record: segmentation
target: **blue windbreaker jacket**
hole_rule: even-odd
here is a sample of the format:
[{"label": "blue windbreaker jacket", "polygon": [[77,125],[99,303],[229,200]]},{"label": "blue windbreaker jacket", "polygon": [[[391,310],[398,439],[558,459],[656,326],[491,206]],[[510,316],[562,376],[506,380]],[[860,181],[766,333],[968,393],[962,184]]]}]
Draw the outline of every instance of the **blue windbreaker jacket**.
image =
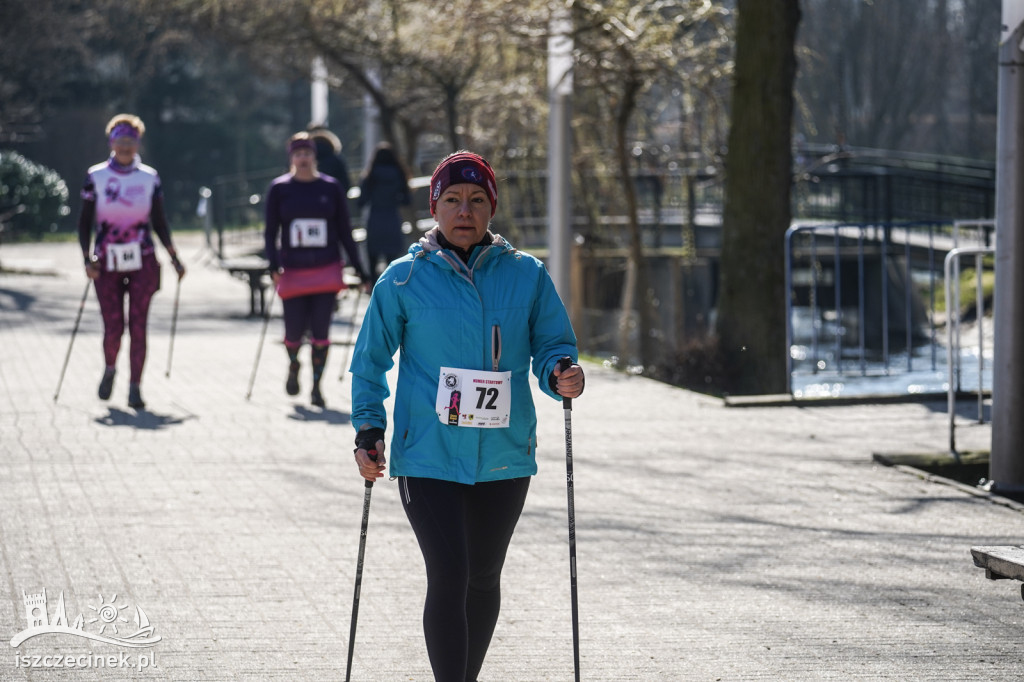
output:
[{"label": "blue windbreaker jacket", "polygon": [[[390,394],[385,374],[393,367],[395,352],[399,351],[399,372],[393,414],[394,426],[389,456],[390,475],[434,478],[469,484],[536,474],[536,415],[529,383],[530,364],[542,390],[555,399],[561,398],[549,388],[548,379],[561,356],[577,360],[576,339],[564,307],[542,262],[513,248],[504,238],[495,235],[491,245],[475,247],[467,266],[453,253],[438,245],[436,227],[408,249],[410,254],[392,263],[376,284],[356,344],[352,366],[352,422],[357,431],[363,424],[386,429],[387,417],[383,403]],[[511,371],[512,401],[509,428],[472,428],[442,424],[434,410],[441,366],[488,371]]]}]

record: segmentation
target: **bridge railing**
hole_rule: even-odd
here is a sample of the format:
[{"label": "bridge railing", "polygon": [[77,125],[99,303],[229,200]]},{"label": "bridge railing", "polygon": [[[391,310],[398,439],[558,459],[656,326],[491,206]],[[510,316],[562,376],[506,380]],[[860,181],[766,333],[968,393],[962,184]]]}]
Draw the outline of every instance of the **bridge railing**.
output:
[{"label": "bridge railing", "polygon": [[[787,231],[785,241],[786,333],[789,392],[798,397],[861,394],[943,393],[950,382],[942,362],[951,351],[959,356],[959,345],[949,349],[943,342],[940,330],[950,319],[959,322],[959,311],[945,295],[942,282],[945,253],[959,246],[986,246],[991,239],[991,221],[959,221],[955,223],[928,222],[908,223],[835,223],[797,224]],[[958,390],[963,386],[958,373],[954,378]]]},{"label": "bridge railing", "polygon": [[[985,343],[984,322],[985,299],[983,281],[985,270],[984,257],[994,255],[995,249],[990,246],[954,248],[948,252],[944,260],[945,292],[949,314],[947,318],[947,374],[949,378],[947,392],[949,445],[950,453],[959,461],[955,437],[956,398],[961,388],[963,357],[960,334],[961,328],[961,279],[959,275],[961,261],[964,257],[973,256],[975,264],[975,298],[977,345],[977,396],[978,423],[984,423],[984,405]],[[994,275],[994,258],[991,269]]]}]

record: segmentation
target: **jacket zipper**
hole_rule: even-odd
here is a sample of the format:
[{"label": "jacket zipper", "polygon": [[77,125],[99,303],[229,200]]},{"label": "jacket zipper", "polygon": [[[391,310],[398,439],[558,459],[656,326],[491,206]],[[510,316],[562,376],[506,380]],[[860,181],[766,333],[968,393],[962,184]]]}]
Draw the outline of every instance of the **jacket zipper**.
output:
[{"label": "jacket zipper", "polygon": [[492,368],[496,373],[499,369],[499,363],[501,355],[501,332],[499,324],[495,323],[492,326],[492,346],[491,350]]}]

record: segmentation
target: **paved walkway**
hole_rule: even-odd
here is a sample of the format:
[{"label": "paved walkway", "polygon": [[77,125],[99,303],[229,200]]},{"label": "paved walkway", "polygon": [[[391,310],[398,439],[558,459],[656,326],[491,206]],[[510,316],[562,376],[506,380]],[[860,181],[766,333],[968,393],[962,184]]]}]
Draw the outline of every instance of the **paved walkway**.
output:
[{"label": "paved walkway", "polygon": [[[347,381],[338,383],[354,298],[342,300],[327,370],[326,411],[310,407],[304,395],[292,400],[283,391],[286,367],[280,318],[272,320],[251,400],[244,399],[263,323],[248,316],[247,286],[213,267],[196,237],[178,237],[190,273],[183,284],[171,376],[166,375],[174,285],[169,267],[151,313],[150,353],[142,390],[149,407],[139,414],[127,407],[126,352],[122,356],[113,398],[105,404],[94,396],[101,371],[100,324],[95,298],[90,294],[59,399],[52,398],[85,282],[75,245],[2,246],[0,262],[40,274],[0,274],[0,680],[132,679],[191,680],[340,680],[344,675],[363,490],[352,463]],[[970,560],[971,545],[1020,544],[1024,515],[1012,508],[872,462],[872,452],[941,451],[947,441],[944,404],[920,404],[734,408],[697,394],[588,365],[588,392],[573,404],[582,680],[1019,680],[1024,673],[1019,646],[1024,615],[1016,583],[987,581]],[[573,679],[561,406],[540,396],[540,469],[508,557],[502,616],[481,679],[490,682]],[[353,679],[396,681],[431,680],[419,623],[424,581],[421,561],[391,481],[374,487]],[[9,646],[26,628],[24,597],[46,590],[49,623],[57,622],[61,593],[69,626],[82,613],[83,631],[123,637],[138,630],[139,606],[161,641],[136,649],[65,634],[43,634]],[[964,448],[988,447],[989,429],[964,419],[957,438]],[[65,656],[88,669],[38,669]],[[126,662],[156,664],[145,672],[125,667]]]}]

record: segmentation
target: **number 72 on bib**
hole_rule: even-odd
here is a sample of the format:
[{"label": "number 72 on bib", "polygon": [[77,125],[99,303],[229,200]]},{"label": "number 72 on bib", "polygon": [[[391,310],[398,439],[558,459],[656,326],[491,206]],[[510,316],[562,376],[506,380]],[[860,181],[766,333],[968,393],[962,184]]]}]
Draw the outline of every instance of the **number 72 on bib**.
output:
[{"label": "number 72 on bib", "polygon": [[480,428],[507,428],[510,424],[511,390],[511,372],[493,372],[441,367],[435,408],[439,420],[445,425]]}]

